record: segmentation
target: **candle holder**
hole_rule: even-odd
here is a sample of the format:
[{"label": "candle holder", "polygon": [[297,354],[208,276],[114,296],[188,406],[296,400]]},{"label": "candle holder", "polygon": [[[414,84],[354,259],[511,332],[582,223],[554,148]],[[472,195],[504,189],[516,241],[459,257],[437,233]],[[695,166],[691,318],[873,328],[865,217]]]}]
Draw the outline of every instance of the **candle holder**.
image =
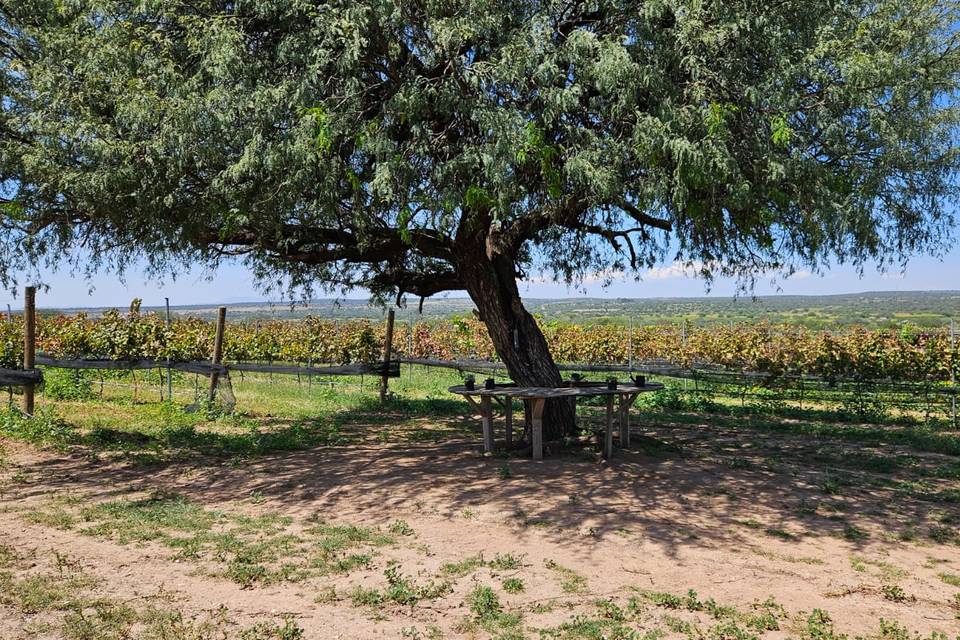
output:
[{"label": "candle holder", "polygon": [[489,390],[493,390],[496,386],[494,378],[487,378],[484,383],[485,389]]},{"label": "candle holder", "polygon": [[467,390],[471,391],[475,390],[475,377],[472,375],[467,375],[464,379],[464,385]]},{"label": "candle holder", "polygon": [[618,381],[615,377],[611,377],[607,379],[607,386],[609,390],[616,390],[618,387]]}]

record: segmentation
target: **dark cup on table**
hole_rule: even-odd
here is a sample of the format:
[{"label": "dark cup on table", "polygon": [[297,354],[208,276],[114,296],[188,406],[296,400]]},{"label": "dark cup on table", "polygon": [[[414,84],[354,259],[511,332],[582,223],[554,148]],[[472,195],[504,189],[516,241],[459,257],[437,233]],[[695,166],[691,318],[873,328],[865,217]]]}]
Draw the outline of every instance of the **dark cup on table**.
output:
[{"label": "dark cup on table", "polygon": [[609,390],[616,390],[618,387],[618,382],[616,378],[610,377],[612,378],[608,378],[607,382],[607,386]]},{"label": "dark cup on table", "polygon": [[635,386],[640,387],[644,387],[646,383],[645,375],[635,375],[631,377]]},{"label": "dark cup on table", "polygon": [[475,390],[475,378],[472,376],[467,376],[464,380],[464,385],[466,390],[471,391]]},{"label": "dark cup on table", "polygon": [[495,379],[493,378],[487,378],[485,381],[485,389],[490,390],[496,389],[495,388],[496,384],[495,383]]}]

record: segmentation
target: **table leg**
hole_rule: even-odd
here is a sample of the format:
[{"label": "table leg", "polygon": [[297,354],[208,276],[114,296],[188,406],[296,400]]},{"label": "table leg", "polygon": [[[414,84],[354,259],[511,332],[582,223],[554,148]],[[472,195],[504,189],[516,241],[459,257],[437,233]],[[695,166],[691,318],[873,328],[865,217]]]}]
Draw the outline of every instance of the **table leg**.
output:
[{"label": "table leg", "polygon": [[480,399],[482,421],[484,448],[484,453],[492,453],[494,448],[494,442],[492,424],[492,405],[490,396],[484,395]]},{"label": "table leg", "polygon": [[630,446],[629,410],[631,403],[630,396],[626,395],[620,396],[619,416],[620,438],[620,444],[621,448],[626,448]]},{"label": "table leg", "polygon": [[532,413],[531,417],[532,439],[532,455],[534,460],[543,460],[543,422],[542,418],[545,404],[545,399],[541,398],[530,399],[530,405]]},{"label": "table leg", "polygon": [[613,440],[613,423],[614,401],[614,395],[606,395],[606,419],[604,445],[603,457],[609,460],[612,456]]},{"label": "table leg", "polygon": [[505,423],[506,421],[505,434],[506,443],[508,450],[512,448],[513,434],[513,399],[509,397],[505,397]]}]

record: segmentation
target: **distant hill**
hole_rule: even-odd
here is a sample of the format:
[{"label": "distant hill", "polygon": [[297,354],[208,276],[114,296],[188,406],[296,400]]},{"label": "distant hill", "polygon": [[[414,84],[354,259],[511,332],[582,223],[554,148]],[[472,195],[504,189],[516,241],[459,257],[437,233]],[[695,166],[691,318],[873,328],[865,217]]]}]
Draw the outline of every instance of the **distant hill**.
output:
[{"label": "distant hill", "polygon": [[[870,292],[821,296],[803,296],[787,295],[736,298],[702,297],[680,298],[609,299],[597,298],[525,299],[529,311],[547,320],[580,323],[604,323],[641,325],[686,322],[696,325],[765,321],[803,325],[812,328],[826,328],[847,325],[862,325],[870,327],[897,327],[906,325],[922,327],[945,327],[954,317],[960,330],[960,291],[917,291],[913,292]],[[370,306],[366,300],[339,300],[322,299],[295,306],[260,302],[228,304],[230,320],[281,319],[297,319],[307,315],[343,319],[356,318],[379,319],[384,317],[383,309]],[[397,313],[398,321],[433,320],[471,314],[474,308],[470,299],[450,297],[426,300],[420,316],[415,303]],[[189,305],[172,307],[174,316],[214,317],[218,305]],[[103,312],[105,308],[44,310],[43,313],[74,313],[82,311],[95,315]],[[144,307],[143,311],[164,312],[162,307]]]}]

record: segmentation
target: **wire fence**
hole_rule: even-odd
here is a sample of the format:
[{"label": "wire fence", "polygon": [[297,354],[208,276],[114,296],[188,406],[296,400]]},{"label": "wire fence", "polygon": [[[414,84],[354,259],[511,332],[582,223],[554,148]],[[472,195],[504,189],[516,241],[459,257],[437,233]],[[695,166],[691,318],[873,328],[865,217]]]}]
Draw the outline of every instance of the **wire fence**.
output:
[{"label": "wire fence", "polygon": [[[561,371],[603,375],[646,374],[670,383],[666,392],[702,402],[722,399],[726,402],[763,406],[830,407],[865,417],[892,410],[920,416],[928,420],[949,420],[956,427],[958,387],[953,360],[957,339],[953,322],[948,333],[950,347],[949,380],[939,377],[905,380],[860,376],[818,376],[799,373],[774,373],[733,369],[710,362],[685,362],[637,357],[634,341],[634,322],[620,328],[623,348],[607,362],[569,362],[558,365]],[[32,413],[34,388],[43,383],[42,368],[99,372],[100,389],[112,384],[140,384],[135,371],[149,372],[144,377],[165,386],[168,400],[174,396],[173,381],[174,374],[194,374],[194,399],[213,401],[218,395],[230,408],[235,404],[230,375],[247,373],[292,376],[308,384],[342,377],[358,377],[362,388],[365,375],[378,379],[382,398],[386,392],[388,379],[401,376],[401,364],[423,367],[507,377],[505,365],[492,359],[414,357],[417,323],[400,323],[401,339],[394,340],[393,312],[389,314],[383,339],[383,356],[379,361],[344,364],[333,362],[224,362],[223,353],[226,307],[219,308],[214,352],[211,361],[138,358],[130,359],[96,359],[51,357],[36,351],[34,292],[30,287],[25,293],[23,369],[0,369],[0,385],[23,387],[25,412]],[[687,345],[686,323],[676,326],[680,346]],[[126,372],[129,379],[107,378],[103,372]]]}]

